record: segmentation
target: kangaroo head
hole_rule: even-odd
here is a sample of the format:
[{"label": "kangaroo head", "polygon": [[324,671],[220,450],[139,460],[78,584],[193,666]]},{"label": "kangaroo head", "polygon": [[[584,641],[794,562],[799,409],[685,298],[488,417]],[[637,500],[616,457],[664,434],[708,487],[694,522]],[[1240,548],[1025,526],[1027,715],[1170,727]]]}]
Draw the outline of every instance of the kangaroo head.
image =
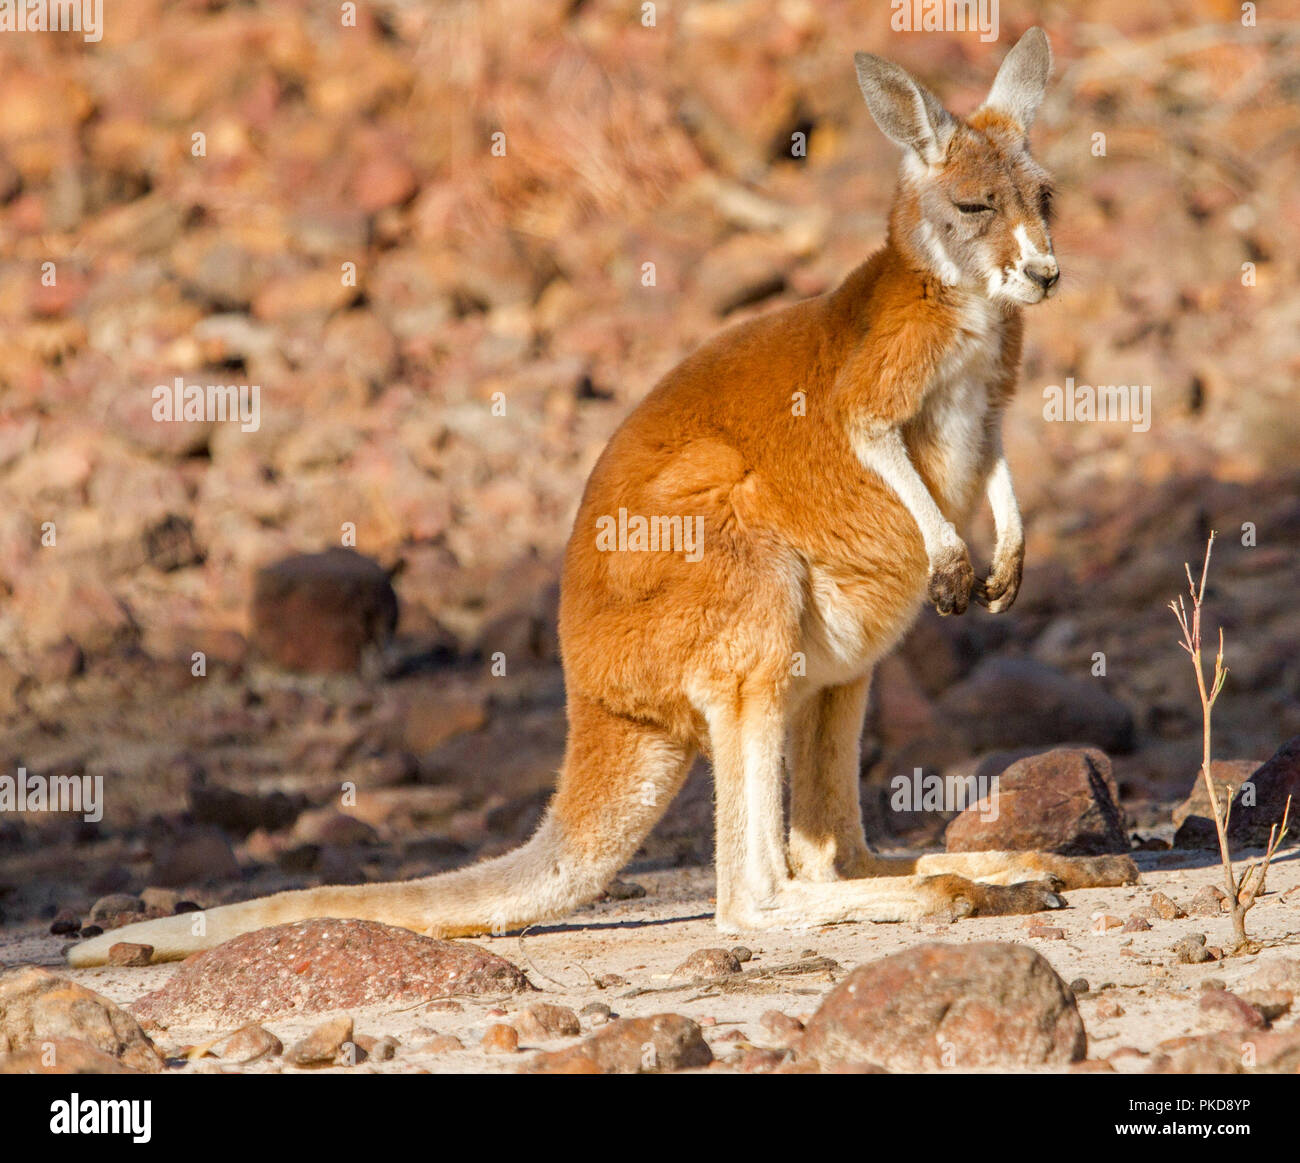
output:
[{"label": "kangaroo head", "polygon": [[868,53],[855,54],[856,73],[869,109],[882,132],[905,150],[891,226],[895,242],[909,258],[924,265],[945,284],[964,287],[1006,304],[1031,304],[1050,296],[1060,276],[1050,236],[1051,185],[1047,174],[1029,155],[1027,133],[1043,96],[1051,65],[1051,51],[1044,31],[1032,27],[1006,55],[985,103],[968,118],[953,116],[934,96],[897,65]]}]

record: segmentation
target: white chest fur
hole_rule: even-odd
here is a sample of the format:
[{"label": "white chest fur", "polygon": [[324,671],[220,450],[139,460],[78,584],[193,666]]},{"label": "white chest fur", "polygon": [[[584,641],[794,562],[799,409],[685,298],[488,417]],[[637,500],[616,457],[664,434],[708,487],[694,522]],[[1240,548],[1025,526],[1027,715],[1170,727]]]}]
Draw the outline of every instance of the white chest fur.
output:
[{"label": "white chest fur", "polygon": [[1002,342],[1002,316],[996,307],[981,298],[974,297],[962,307],[961,327],[950,348],[935,373],[916,427],[929,445],[927,458],[935,470],[936,498],[945,509],[966,502],[986,453],[989,389],[999,370]]}]

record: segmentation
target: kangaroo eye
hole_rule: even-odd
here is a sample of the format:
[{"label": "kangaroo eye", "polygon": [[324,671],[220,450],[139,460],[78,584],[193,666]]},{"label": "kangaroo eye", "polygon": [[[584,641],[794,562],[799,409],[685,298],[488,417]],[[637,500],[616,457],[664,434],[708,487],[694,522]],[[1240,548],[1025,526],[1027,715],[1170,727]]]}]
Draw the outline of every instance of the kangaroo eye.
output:
[{"label": "kangaroo eye", "polygon": [[978,214],[987,212],[991,212],[994,208],[990,205],[978,203],[954,203],[961,213],[966,214]]},{"label": "kangaroo eye", "polygon": [[1046,187],[1041,190],[1039,195],[1040,209],[1040,216],[1046,220],[1050,220],[1053,212],[1053,191]]}]

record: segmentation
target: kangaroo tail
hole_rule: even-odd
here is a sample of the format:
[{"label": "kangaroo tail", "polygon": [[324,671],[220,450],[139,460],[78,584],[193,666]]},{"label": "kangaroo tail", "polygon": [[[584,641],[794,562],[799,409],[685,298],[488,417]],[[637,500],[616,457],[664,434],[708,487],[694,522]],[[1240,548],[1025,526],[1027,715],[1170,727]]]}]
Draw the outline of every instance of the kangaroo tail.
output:
[{"label": "kangaroo tail", "polygon": [[113,943],[128,942],[153,946],[155,960],[175,960],[262,927],[321,917],[372,920],[443,938],[498,932],[561,916],[597,896],[637,849],[683,783],[694,749],[652,726],[615,715],[593,701],[577,697],[570,700],[568,745],[559,784],[547,813],[533,837],[519,849],[460,870],[408,882],[324,887],[283,893],[246,902],[128,925],[71,947],[66,957],[74,968],[103,964]]}]

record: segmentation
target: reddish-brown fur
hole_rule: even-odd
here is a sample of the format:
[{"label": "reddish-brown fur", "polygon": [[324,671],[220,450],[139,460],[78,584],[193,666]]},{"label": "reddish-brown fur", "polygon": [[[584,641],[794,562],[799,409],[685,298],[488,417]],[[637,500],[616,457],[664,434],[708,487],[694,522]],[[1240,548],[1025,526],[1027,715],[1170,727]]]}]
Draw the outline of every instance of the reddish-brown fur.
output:
[{"label": "reddish-brown fur", "polygon": [[[1020,575],[1019,517],[1008,478],[989,487],[1000,525],[993,575],[975,583],[964,545],[952,530],[1001,471],[1000,416],[1015,387],[1023,337],[1019,303],[1045,296],[1056,282],[1042,175],[1023,146],[1050,59],[1045,38],[1028,34],[1004,64],[993,93],[1022,119],[988,108],[962,123],[937,109],[919,120],[915,83],[887,62],[858,58],[865,93],[882,128],[916,152],[905,165],[885,245],[832,292],[725,330],[667,374],[616,431],[587,482],[564,560],[559,628],[568,701],[569,743],[552,807],[534,839],[515,853],[425,881],[310,890],[213,910],[201,935],[182,917],[130,927],[110,939],[141,940],[174,957],[259,925],[320,915],[366,917],[444,935],[507,929],[561,914],[595,895],[633,854],[677,792],[698,749],[712,758],[717,789],[718,923],[733,929],[1056,907],[1055,887],[1130,879],[1132,862],[997,853],[882,862],[866,849],[858,803],[858,743],[872,665],[905,633],[928,593],[941,609],[960,613],[969,595],[996,610],[1011,604]],[[597,531],[620,513],[703,521],[701,552],[602,550]],[[75,964],[102,961],[106,937],[73,950]],[[781,782],[787,768],[792,788],[788,839],[781,815]]]}]

